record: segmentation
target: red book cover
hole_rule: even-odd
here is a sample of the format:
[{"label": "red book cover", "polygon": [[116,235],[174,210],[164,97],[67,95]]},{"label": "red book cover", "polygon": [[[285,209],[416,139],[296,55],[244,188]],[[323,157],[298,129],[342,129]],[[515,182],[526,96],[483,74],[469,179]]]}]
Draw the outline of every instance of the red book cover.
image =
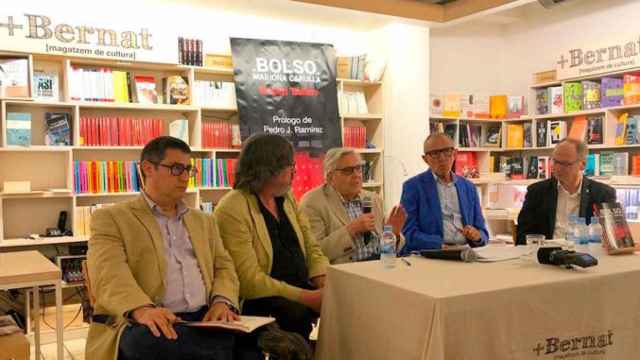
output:
[{"label": "red book cover", "polygon": [[80,130],[79,128],[80,136],[80,141],[79,145],[83,145],[85,146],[87,145],[86,130],[86,121],[85,117],[80,117]]},{"label": "red book cover", "polygon": [[126,117],[124,121],[125,133],[125,145],[127,146],[131,146],[133,145],[132,136],[132,121],[131,117]]},{"label": "red book cover", "polygon": [[130,175],[131,177],[130,170],[130,161],[124,161],[125,182],[126,189],[125,187],[126,192],[131,192],[131,188]]},{"label": "red book cover", "polygon": [[92,146],[96,146],[97,145],[96,140],[96,135],[97,131],[96,130],[96,125],[97,121],[95,117],[90,117],[89,120],[89,136],[90,142]]},{"label": "red book cover", "polygon": [[139,132],[139,119],[132,119],[132,141],[133,145],[140,145]]},{"label": "red book cover", "polygon": [[225,124],[226,134],[226,138],[225,136],[226,142],[226,147],[227,149],[231,149],[232,147],[232,133],[231,124],[227,122]]},{"label": "red book cover", "polygon": [[99,192],[98,183],[98,163],[95,161],[91,161],[91,166],[92,186],[92,192],[95,193]]},{"label": "red book cover", "polygon": [[218,122],[214,122],[213,125],[213,142],[212,147],[216,148],[219,147],[219,140],[220,136],[219,133],[220,131]]}]

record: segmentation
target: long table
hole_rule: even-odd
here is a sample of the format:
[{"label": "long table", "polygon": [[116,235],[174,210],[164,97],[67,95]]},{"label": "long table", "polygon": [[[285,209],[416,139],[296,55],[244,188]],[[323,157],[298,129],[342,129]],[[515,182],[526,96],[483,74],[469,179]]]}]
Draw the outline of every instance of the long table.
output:
[{"label": "long table", "polygon": [[398,260],[395,269],[385,270],[379,261],[330,266],[323,302],[317,359],[325,360],[426,359],[433,360],[588,359],[627,360],[640,358],[640,256],[636,255],[600,256],[598,267],[574,270],[518,260],[493,263],[467,263],[409,257],[410,266]]}]

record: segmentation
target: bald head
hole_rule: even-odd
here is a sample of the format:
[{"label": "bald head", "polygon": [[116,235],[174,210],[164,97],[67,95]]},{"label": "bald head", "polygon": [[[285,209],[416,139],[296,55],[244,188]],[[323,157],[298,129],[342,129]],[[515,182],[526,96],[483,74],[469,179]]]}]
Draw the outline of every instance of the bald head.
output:
[{"label": "bald head", "polygon": [[446,134],[442,132],[437,132],[430,134],[424,142],[423,147],[424,155],[431,151],[440,149],[449,148],[454,148],[455,146],[453,140]]}]

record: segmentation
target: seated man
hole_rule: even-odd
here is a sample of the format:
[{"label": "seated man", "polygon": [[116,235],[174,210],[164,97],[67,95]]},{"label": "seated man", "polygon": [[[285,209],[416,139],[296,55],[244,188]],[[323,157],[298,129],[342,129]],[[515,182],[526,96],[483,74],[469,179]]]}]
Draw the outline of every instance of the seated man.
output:
[{"label": "seated man", "polygon": [[[353,261],[376,259],[380,257],[379,239],[382,233],[384,218],[381,199],[377,194],[362,189],[363,179],[362,167],[363,163],[360,155],[352,149],[342,148],[334,148],[327,152],[324,159],[324,171],[326,183],[310,191],[304,195],[301,201],[300,210],[308,217],[311,227],[311,232],[319,243],[324,253],[332,263],[338,264]],[[405,243],[401,231],[406,216],[401,206],[393,208],[387,222],[393,229],[401,244],[398,249]],[[365,201],[370,203],[370,213],[364,213],[363,205]]]},{"label": "seated man", "polygon": [[456,153],[453,142],[445,133],[433,133],[425,140],[423,160],[429,165],[430,169],[404,182],[401,203],[407,213],[407,221],[403,229],[406,240],[406,244],[401,252],[402,256],[416,250],[430,249],[438,249],[449,246],[468,244],[473,247],[482,246],[488,242],[488,234],[482,213],[476,188],[471,182],[464,178],[453,174],[452,169]]},{"label": "seated man", "polygon": [[[148,143],[141,153],[141,170],[145,190],[135,200],[100,209],[92,217],[88,256],[88,270],[95,299],[94,314],[87,338],[86,357],[98,359],[179,359],[235,359],[235,336],[229,332],[216,332],[176,325],[177,320],[233,320],[239,318],[233,310],[238,307],[239,284],[232,261],[219,238],[216,225],[211,217],[197,210],[189,209],[182,201],[190,177],[195,172],[190,163],[190,147],[185,143],[172,137],[159,137]],[[255,358],[259,355],[256,349]]]},{"label": "seated man", "polygon": [[321,306],[322,294],[328,262],[309,230],[309,225],[299,211],[290,189],[295,170],[293,146],[283,136],[268,134],[255,134],[245,142],[237,163],[234,190],[226,194],[215,208],[214,215],[220,230],[220,236],[234,261],[240,281],[240,295],[244,300],[242,313],[248,315],[272,315],[283,330],[299,334],[299,341],[306,341],[312,329],[312,324],[318,316]]},{"label": "seated man", "polygon": [[616,201],[616,194],[613,188],[605,184],[590,179],[582,175],[585,165],[588,149],[584,143],[570,139],[565,139],[556,145],[552,155],[553,177],[537,182],[528,187],[523,206],[518,217],[516,245],[526,245],[526,234],[543,234],[548,239],[564,239],[568,229],[568,220],[571,215],[586,218],[586,224],[590,224],[594,204]]}]

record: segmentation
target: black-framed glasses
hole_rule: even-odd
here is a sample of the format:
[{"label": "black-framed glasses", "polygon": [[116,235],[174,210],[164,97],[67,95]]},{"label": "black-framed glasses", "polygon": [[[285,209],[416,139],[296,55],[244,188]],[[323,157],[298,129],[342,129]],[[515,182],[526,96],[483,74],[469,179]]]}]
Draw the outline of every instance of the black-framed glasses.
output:
[{"label": "black-framed glasses", "polygon": [[440,157],[448,157],[452,156],[454,149],[453,147],[446,147],[448,148],[439,149],[426,152],[425,151],[425,155],[435,158]]},{"label": "black-framed glasses", "polygon": [[357,164],[359,165],[345,167],[341,168],[337,168],[334,170],[339,171],[345,175],[349,176],[354,174],[354,172],[357,173],[363,173],[364,165],[365,164]]},{"label": "black-framed glasses", "polygon": [[564,167],[568,167],[574,165],[579,162],[579,159],[578,159],[574,161],[563,161],[552,158],[553,159],[551,159],[554,165],[560,165]]},{"label": "black-framed glasses", "polygon": [[185,171],[187,172],[189,176],[196,176],[198,172],[198,169],[189,164],[190,165],[184,165],[180,163],[175,163],[171,165],[164,164],[160,163],[152,162],[154,164],[158,166],[161,166],[170,169],[170,171],[171,175],[176,176],[181,176]]}]

